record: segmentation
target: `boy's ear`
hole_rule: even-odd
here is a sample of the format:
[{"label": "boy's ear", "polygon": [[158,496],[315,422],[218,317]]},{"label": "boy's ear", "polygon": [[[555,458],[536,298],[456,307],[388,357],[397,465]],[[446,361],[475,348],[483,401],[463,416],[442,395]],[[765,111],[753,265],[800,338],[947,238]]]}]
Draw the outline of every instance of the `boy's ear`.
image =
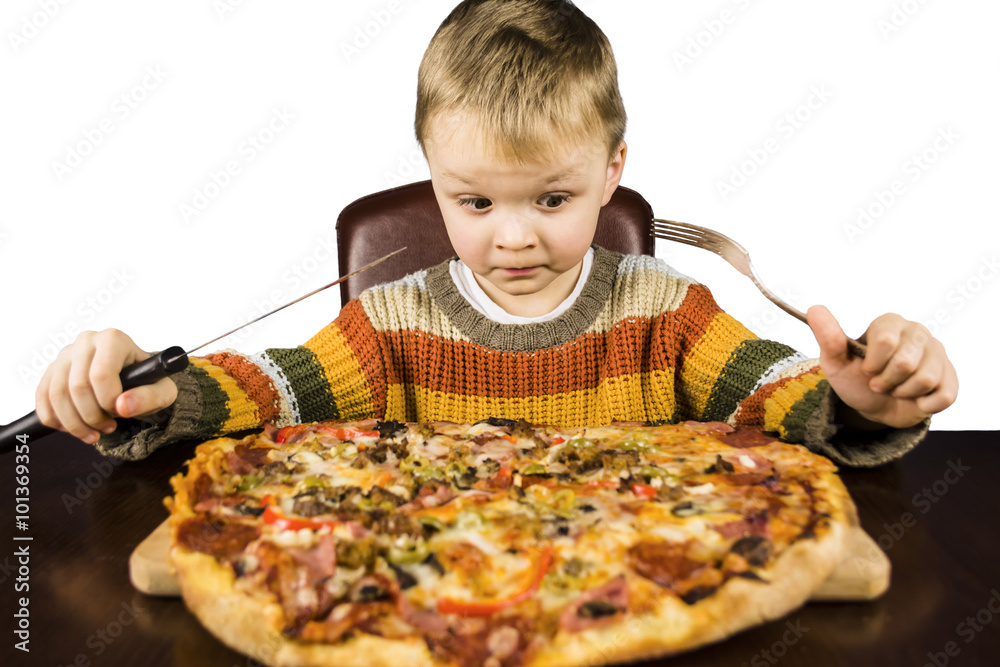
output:
[{"label": "boy's ear", "polygon": [[625,141],[622,141],[618,149],[612,157],[607,170],[607,177],[602,205],[603,206],[607,204],[620,183],[622,176],[627,153],[627,145]]}]

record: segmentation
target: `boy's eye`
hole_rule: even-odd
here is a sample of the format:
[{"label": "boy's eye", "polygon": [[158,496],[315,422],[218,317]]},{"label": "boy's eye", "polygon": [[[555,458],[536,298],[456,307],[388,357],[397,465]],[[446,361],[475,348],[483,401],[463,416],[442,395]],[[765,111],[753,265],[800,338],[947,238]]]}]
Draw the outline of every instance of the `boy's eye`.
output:
[{"label": "boy's eye", "polygon": [[551,209],[558,208],[570,200],[570,195],[560,194],[545,194],[538,200],[539,204],[545,208],[549,208]]},{"label": "boy's eye", "polygon": [[459,198],[459,205],[477,210],[483,210],[492,206],[492,201],[488,199],[479,197],[470,197],[468,198]]}]

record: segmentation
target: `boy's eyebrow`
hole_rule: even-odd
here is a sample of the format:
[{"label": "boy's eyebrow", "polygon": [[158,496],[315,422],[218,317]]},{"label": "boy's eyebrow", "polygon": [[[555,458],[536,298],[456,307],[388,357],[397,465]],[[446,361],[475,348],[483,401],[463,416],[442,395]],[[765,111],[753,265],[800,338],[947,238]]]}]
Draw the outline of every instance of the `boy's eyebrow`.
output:
[{"label": "boy's eyebrow", "polygon": [[570,179],[579,176],[580,172],[574,168],[571,168],[558,173],[546,180],[546,185]]},{"label": "boy's eyebrow", "polygon": [[[574,168],[571,168],[553,175],[544,181],[546,185],[570,179],[579,176],[580,172]],[[450,171],[445,170],[441,172],[442,178],[458,182],[471,187],[477,185],[467,180],[461,176]]]},{"label": "boy's eyebrow", "polygon": [[441,172],[441,177],[450,180],[457,181],[465,185],[473,186],[474,184],[466,180],[460,176],[449,171],[445,170]]}]

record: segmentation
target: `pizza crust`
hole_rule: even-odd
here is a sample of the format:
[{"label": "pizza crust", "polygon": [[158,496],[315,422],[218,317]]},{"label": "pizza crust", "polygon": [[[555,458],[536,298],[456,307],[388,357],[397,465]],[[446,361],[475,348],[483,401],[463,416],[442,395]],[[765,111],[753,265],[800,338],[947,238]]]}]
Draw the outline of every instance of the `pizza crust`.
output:
[{"label": "pizza crust", "polygon": [[731,579],[713,595],[691,606],[672,596],[664,597],[655,612],[627,619],[617,624],[576,633],[561,633],[529,662],[530,667],[569,667],[626,662],[665,656],[682,652],[727,638],[745,629],[783,616],[803,605],[812,593],[833,571],[845,552],[847,530],[842,524],[834,523],[828,533],[821,538],[796,542],[761,573],[770,583],[737,578]]},{"label": "pizza crust", "polygon": [[358,632],[352,639],[336,645],[299,642],[285,637],[267,620],[272,614],[281,617],[282,610],[274,600],[256,599],[235,589],[233,572],[208,555],[173,546],[170,553],[171,563],[176,569],[184,601],[188,608],[210,632],[229,647],[262,663],[276,667],[371,667],[375,665],[426,667],[439,667],[440,663],[433,660],[423,640],[418,637],[400,640],[390,640]]},{"label": "pizza crust", "polygon": [[[802,606],[842,559],[845,550],[846,528],[836,521],[822,538],[796,541],[762,573],[771,583],[733,578],[713,595],[690,607],[674,596],[663,597],[656,612],[632,617],[620,623],[574,633],[562,632],[525,662],[525,667],[569,667],[626,662],[672,655],[725,639],[747,628],[778,618]],[[174,547],[170,557],[177,571],[185,603],[207,629],[231,648],[272,667],[370,667],[374,665],[406,665],[416,667],[436,667],[443,664],[433,659],[422,638],[391,640],[361,633],[339,645],[299,642],[285,638],[265,620],[270,614],[281,615],[281,608],[275,601],[256,600],[234,588],[234,574],[211,556]]]}]

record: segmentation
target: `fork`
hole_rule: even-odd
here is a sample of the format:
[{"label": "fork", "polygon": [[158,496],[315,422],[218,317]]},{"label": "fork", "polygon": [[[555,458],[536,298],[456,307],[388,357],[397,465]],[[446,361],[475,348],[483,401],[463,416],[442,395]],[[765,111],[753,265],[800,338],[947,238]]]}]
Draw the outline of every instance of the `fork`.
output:
[{"label": "fork", "polygon": [[[765,286],[759,278],[751,262],[748,252],[739,244],[727,236],[719,232],[691,224],[654,218],[650,235],[656,238],[683,243],[715,253],[752,281],[765,297],[785,312],[803,322],[808,324],[806,315],[780,298]],[[860,358],[864,358],[866,354],[866,345],[854,339],[848,338],[847,344],[849,351]]]}]

